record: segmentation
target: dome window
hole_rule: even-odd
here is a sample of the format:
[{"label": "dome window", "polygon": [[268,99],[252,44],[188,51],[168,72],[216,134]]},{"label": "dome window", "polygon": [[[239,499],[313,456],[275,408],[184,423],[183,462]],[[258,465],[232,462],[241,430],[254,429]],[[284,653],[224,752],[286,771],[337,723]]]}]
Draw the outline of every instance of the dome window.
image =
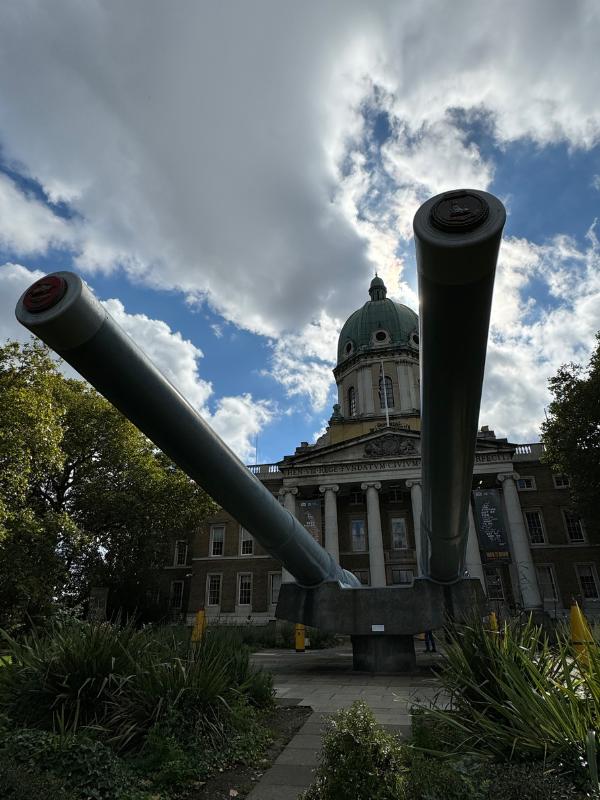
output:
[{"label": "dome window", "polygon": [[389,342],[390,338],[389,334],[386,330],[380,329],[374,333],[373,338],[375,344],[384,344]]},{"label": "dome window", "polygon": [[414,347],[418,349],[419,347],[419,335],[417,331],[416,331],[411,334],[410,339],[410,344]]},{"label": "dome window", "polygon": [[380,408],[383,409],[387,408],[389,409],[394,407],[394,401],[393,386],[391,378],[387,376],[384,378],[379,378],[379,390]]},{"label": "dome window", "polygon": [[349,356],[353,351],[353,343],[350,341],[348,341],[345,346],[344,349],[346,356]]},{"label": "dome window", "polygon": [[357,412],[356,403],[356,393],[354,387],[350,387],[348,391],[348,415],[351,417],[356,416],[356,410]]}]

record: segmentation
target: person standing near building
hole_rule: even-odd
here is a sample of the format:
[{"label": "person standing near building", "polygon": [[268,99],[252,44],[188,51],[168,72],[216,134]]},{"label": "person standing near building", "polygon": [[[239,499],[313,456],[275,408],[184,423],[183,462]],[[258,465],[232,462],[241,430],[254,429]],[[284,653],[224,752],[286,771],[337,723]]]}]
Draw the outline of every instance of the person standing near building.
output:
[{"label": "person standing near building", "polygon": [[432,630],[425,630],[425,652],[436,652],[436,648],[435,641]]}]

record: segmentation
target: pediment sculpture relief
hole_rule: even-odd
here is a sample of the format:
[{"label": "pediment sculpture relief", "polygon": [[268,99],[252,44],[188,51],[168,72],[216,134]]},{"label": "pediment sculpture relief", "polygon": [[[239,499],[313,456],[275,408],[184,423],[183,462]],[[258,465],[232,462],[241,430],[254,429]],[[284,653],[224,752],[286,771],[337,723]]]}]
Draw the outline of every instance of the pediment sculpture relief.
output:
[{"label": "pediment sculpture relief", "polygon": [[365,445],[364,456],[385,456],[412,455],[416,453],[416,449],[410,440],[401,438],[394,435],[387,435],[370,442]]}]

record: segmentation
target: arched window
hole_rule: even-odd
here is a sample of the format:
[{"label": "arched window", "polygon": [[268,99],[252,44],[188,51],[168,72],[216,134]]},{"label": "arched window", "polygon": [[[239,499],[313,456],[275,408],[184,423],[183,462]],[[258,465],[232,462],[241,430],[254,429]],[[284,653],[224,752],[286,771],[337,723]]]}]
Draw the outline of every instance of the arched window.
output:
[{"label": "arched window", "polygon": [[[394,407],[394,402],[393,387],[391,378],[386,375],[384,379],[380,377],[379,382],[379,387],[380,409],[386,409],[386,399],[387,401],[387,408],[389,409]],[[385,382],[385,395],[384,392],[384,380]]]},{"label": "arched window", "polygon": [[348,410],[349,416],[356,416],[356,393],[354,387],[350,387],[348,391]]}]

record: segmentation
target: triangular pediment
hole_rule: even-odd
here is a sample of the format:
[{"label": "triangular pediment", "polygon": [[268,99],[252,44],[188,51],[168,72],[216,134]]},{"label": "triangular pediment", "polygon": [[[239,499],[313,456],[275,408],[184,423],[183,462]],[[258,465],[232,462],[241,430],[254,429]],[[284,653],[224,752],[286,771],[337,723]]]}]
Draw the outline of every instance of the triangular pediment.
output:
[{"label": "triangular pediment", "polygon": [[282,463],[282,468],[316,463],[341,462],[352,462],[382,458],[414,458],[420,456],[420,433],[410,430],[397,431],[388,428],[371,432],[334,444],[309,448],[304,452],[285,457]]},{"label": "triangular pediment", "polygon": [[[281,463],[282,472],[286,467],[307,466],[313,464],[370,461],[381,459],[411,459],[420,458],[421,449],[420,432],[411,430],[395,430],[391,428],[384,428],[333,444],[308,447],[293,455],[286,456]],[[505,453],[509,459],[513,447],[504,440],[493,440],[477,439],[476,453]]]}]

